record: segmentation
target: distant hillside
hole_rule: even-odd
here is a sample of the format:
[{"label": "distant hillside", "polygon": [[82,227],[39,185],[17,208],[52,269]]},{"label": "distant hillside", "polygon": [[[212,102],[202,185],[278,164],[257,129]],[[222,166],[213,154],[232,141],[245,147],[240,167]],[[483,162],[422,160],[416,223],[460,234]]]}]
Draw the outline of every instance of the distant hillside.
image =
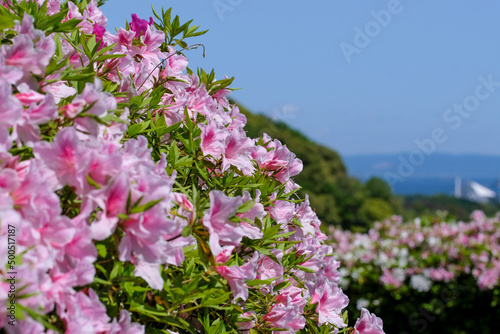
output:
[{"label": "distant hillside", "polygon": [[412,219],[417,217],[430,216],[435,216],[438,211],[446,212],[448,218],[465,221],[469,219],[471,212],[477,210],[481,210],[488,216],[492,216],[500,211],[500,207],[499,203],[492,202],[490,203],[475,203],[462,199],[458,199],[450,196],[442,195],[427,196],[417,195],[413,195],[409,196],[405,196],[401,198],[404,211],[404,217],[407,219]]},{"label": "distant hillside", "polygon": [[240,105],[240,110],[247,116],[247,124],[245,129],[250,137],[260,137],[264,132],[283,143],[303,161],[304,167],[303,172],[295,177],[295,181],[302,186],[301,195],[306,193],[310,196],[311,205],[315,210],[319,218],[324,222],[330,224],[340,223],[347,227],[357,226],[366,227],[373,221],[382,219],[393,214],[397,211],[398,204],[392,195],[390,187],[380,179],[373,179],[364,184],[355,178],[348,176],[346,168],[339,154],[333,150],[313,142],[297,130],[292,129],[282,122],[276,122],[264,115],[251,113]]}]

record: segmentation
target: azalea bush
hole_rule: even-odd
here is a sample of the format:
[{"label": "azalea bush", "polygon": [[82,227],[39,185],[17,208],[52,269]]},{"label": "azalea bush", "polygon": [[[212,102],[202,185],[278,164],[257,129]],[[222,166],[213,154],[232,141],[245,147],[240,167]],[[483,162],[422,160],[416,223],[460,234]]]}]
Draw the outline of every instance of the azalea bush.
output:
[{"label": "azalea bush", "polygon": [[189,21],[183,24],[168,11],[154,12],[155,19],[142,19],[132,14],[130,23],[113,33],[106,30],[106,19],[95,1],[4,1],[0,1],[0,241],[1,245],[0,328],[11,333],[383,333],[382,320],[365,309],[352,328],[348,326],[347,312],[348,298],[339,286],[339,263],[320,228],[320,222],[306,199],[295,195],[299,187],[292,179],[302,170],[302,162],[280,142],[264,134],[259,138],[248,138],[244,129],[246,118],[227,98],[232,78],[216,79],[214,71],[190,70],[185,53],[199,45],[189,46],[185,40],[205,33]]},{"label": "azalea bush", "polygon": [[[450,333],[469,333],[474,332],[495,333],[496,322],[499,316],[500,292],[500,215],[488,219],[481,211],[475,211],[471,216],[471,222],[445,221],[436,217],[420,218],[407,222],[396,216],[376,224],[365,234],[344,231],[338,228],[330,227],[329,238],[343,266],[340,270],[342,274],[340,285],[346,290],[351,298],[350,310],[355,314],[356,308],[369,307],[380,314],[384,318],[387,331],[394,332],[398,329],[413,333],[431,332]],[[484,324],[484,328],[477,329],[478,323]]]}]

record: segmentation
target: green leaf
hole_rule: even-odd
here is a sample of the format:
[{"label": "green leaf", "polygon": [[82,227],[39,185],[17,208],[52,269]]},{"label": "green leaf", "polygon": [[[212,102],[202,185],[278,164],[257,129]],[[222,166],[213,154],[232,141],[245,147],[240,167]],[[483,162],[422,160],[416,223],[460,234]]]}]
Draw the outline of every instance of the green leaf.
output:
[{"label": "green leaf", "polygon": [[144,122],[133,124],[127,129],[127,133],[131,136],[134,136],[143,132],[149,126],[150,122],[151,121],[146,121]]},{"label": "green leaf", "polygon": [[304,267],[305,266],[295,265],[294,267],[305,272],[310,273],[315,273],[316,271],[310,268]]},{"label": "green leaf", "polygon": [[96,246],[98,253],[101,258],[106,258],[107,254],[107,249],[105,245],[101,244],[97,244]]},{"label": "green leaf", "polygon": [[247,212],[251,209],[253,208],[254,204],[253,200],[249,200],[241,205],[238,209],[237,213],[242,213]]},{"label": "green leaf", "polygon": [[130,124],[127,121],[115,115],[110,113],[100,118],[105,122],[112,122],[126,124]]},{"label": "green leaf", "polygon": [[87,183],[92,186],[93,186],[97,189],[101,189],[101,185],[100,185],[90,177],[91,176],[87,174],[86,177]]},{"label": "green leaf", "polygon": [[257,246],[254,246],[254,249],[263,254],[268,256],[270,258],[277,263],[281,263],[280,262],[277,258],[269,249]]},{"label": "green leaf", "polygon": [[111,282],[104,280],[98,277],[94,277],[94,283],[96,283],[106,285],[114,285]]},{"label": "green leaf", "polygon": [[76,27],[82,20],[78,19],[71,19],[67,21],[60,24],[52,29],[52,32],[67,33],[74,31]]},{"label": "green leaf", "polygon": [[274,292],[278,292],[278,291],[287,287],[291,285],[291,282],[289,281],[285,281],[278,283],[273,289]]},{"label": "green leaf", "polygon": [[189,132],[193,132],[194,125],[193,122],[190,117],[188,111],[187,107],[185,107],[184,114],[185,118],[185,122],[189,131]]},{"label": "green leaf", "polygon": [[110,273],[109,279],[112,280],[118,276],[119,275],[120,275],[123,269],[123,263],[119,261],[115,261],[112,271]]},{"label": "green leaf", "polygon": [[[273,278],[271,278],[263,280],[259,279],[256,279],[245,282],[248,287],[253,287],[259,285],[268,285],[270,284],[277,279],[279,278],[277,277]],[[282,283],[284,283],[283,281]]]},{"label": "green leaf", "polygon": [[288,232],[275,235],[273,238],[274,239],[283,238],[287,238],[295,233],[297,231],[291,231],[293,232]]},{"label": "green leaf", "polygon": [[192,230],[191,226],[187,226],[185,227],[184,227],[181,233],[181,236],[186,238],[187,237],[191,235]]},{"label": "green leaf", "polygon": [[14,22],[15,18],[11,16],[7,15],[6,15],[2,12],[0,16],[0,29],[3,30],[14,28],[15,24]]},{"label": "green leaf", "polygon": [[123,54],[105,54],[107,55],[102,55],[98,57],[93,61],[98,62],[109,59],[120,58],[125,57],[125,55]]},{"label": "green leaf", "polygon": [[62,333],[62,331],[53,325],[53,324],[46,320],[46,316],[42,315],[27,307],[26,307],[19,303],[17,303],[16,306],[19,310],[27,313],[30,317],[36,321],[40,322],[43,326],[54,331],[58,333]]},{"label": "green leaf", "polygon": [[154,200],[147,203],[143,205],[139,206],[135,206],[131,208],[130,213],[138,213],[143,212],[148,210],[163,200],[165,199],[163,198],[159,198],[161,199]]},{"label": "green leaf", "polygon": [[274,236],[278,234],[280,230],[280,225],[275,225],[271,227],[264,230],[263,238],[261,239],[265,240],[269,239],[274,238]]},{"label": "green leaf", "polygon": [[102,272],[105,277],[108,278],[108,273],[106,269],[102,266],[99,264],[95,264],[96,269],[97,269]]},{"label": "green leaf", "polygon": [[156,320],[158,320],[157,316],[163,317],[168,315],[166,311],[162,310],[159,310],[149,306],[145,305],[136,305],[138,306],[131,307],[130,310],[131,312],[135,312],[143,314],[152,318]]},{"label": "green leaf", "polygon": [[110,45],[99,50],[96,54],[97,57],[98,55],[98,57],[111,50],[117,45],[119,44],[117,43]]}]

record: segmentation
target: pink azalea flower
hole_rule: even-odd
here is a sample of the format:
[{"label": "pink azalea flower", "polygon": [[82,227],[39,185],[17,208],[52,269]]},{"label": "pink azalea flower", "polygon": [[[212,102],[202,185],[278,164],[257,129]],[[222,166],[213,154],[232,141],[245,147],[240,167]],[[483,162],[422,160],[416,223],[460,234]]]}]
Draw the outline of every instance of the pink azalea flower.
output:
[{"label": "pink azalea flower", "polygon": [[113,322],[117,326],[113,326],[109,331],[108,334],[145,334],[145,326],[137,323],[132,322],[130,313],[127,310],[123,309],[120,312],[120,316],[118,324],[116,324],[116,318]]},{"label": "pink azalea flower", "polygon": [[172,221],[165,217],[158,205],[140,214],[134,214],[127,220],[123,223],[125,233],[118,247],[120,261],[126,261],[130,259],[133,253],[140,261],[159,264],[165,262],[165,255],[164,253],[167,242],[163,239],[163,235],[170,232],[173,224]]},{"label": "pink azalea flower", "polygon": [[291,221],[295,213],[295,204],[287,201],[278,200],[273,202],[273,206],[265,208],[276,222],[284,227]]},{"label": "pink azalea flower", "polygon": [[[94,25],[98,25],[102,27],[106,27],[107,18],[99,8],[97,4],[96,0],[91,0],[85,8],[81,17],[83,22],[80,22],[78,26],[80,26],[83,31],[87,34],[92,34]],[[78,14],[72,13],[76,17],[78,17]]]},{"label": "pink azalea flower", "polygon": [[383,270],[383,274],[380,278],[381,283],[385,285],[391,285],[397,288],[401,287],[403,283],[403,282],[395,277],[394,276],[391,270],[384,268]]},{"label": "pink azalea flower", "polygon": [[276,296],[275,301],[278,303],[286,304],[289,300],[292,304],[297,305],[299,313],[302,313],[309,297],[309,293],[307,289],[302,289],[292,285],[286,288],[280,290],[278,295]]},{"label": "pink azalea flower", "polygon": [[231,257],[232,253],[235,248],[235,246],[223,246],[222,249],[221,253],[217,255],[215,260],[216,260],[217,263],[226,263],[229,259]]},{"label": "pink azalea flower", "polygon": [[363,308],[361,310],[361,316],[356,322],[354,327],[355,331],[354,334],[386,334],[383,330],[383,321],[374,314],[371,314],[367,309]]},{"label": "pink azalea flower", "polygon": [[[55,104],[58,104],[62,99],[67,98],[77,93],[76,89],[67,85],[68,84],[62,81],[57,81],[52,83],[48,84],[41,88],[45,93],[50,94],[54,97]],[[47,77],[47,80],[52,79],[57,79],[56,76],[58,75],[51,75]],[[74,116],[77,112],[73,114]]]},{"label": "pink azalea flower", "polygon": [[15,204],[19,209],[24,218],[32,222],[32,227],[38,229],[49,223],[58,217],[61,212],[59,198],[54,192],[54,185],[50,179],[50,172],[43,169],[44,165],[37,161],[31,161],[29,171],[26,176],[17,189],[12,192],[12,196]]},{"label": "pink azalea flower", "polygon": [[65,216],[58,216],[53,220],[46,224],[39,230],[40,236],[41,241],[47,244],[56,249],[61,249],[73,240],[73,238],[77,231],[71,220]]},{"label": "pink azalea flower", "polygon": [[251,139],[247,138],[244,132],[233,130],[227,138],[226,137],[223,156],[222,169],[224,171],[228,169],[230,165],[232,165],[240,169],[247,175],[251,174],[254,169],[251,160],[251,154],[254,146],[254,142]]},{"label": "pink azalea flower", "polygon": [[[10,84],[14,84],[20,80],[23,76],[23,71],[19,68],[14,66],[10,66],[5,63],[5,58],[0,48],[0,82],[4,80],[8,82]],[[6,86],[7,89],[10,86]]]},{"label": "pink azalea flower", "polygon": [[12,96],[11,84],[6,81],[2,78],[0,78],[0,126],[4,127],[7,129],[15,124],[20,117],[22,113],[23,109],[21,104],[19,100]]},{"label": "pink azalea flower", "polygon": [[171,46],[169,46],[169,53],[168,57],[165,62],[165,67],[162,71],[160,75],[162,78],[171,77],[176,77],[181,76],[186,69],[188,62],[187,58],[183,55],[177,54],[176,50]]},{"label": "pink azalea flower", "polygon": [[52,37],[48,36],[43,32],[34,28],[33,24],[34,20],[30,15],[24,15],[22,25],[16,24],[14,29],[20,33],[12,39],[13,45],[4,45],[0,48],[0,52],[4,57],[6,65],[14,66],[20,68],[24,73],[24,77],[23,81],[29,84],[33,88],[38,86],[31,74],[41,75],[45,73],[45,69],[48,65],[55,51],[56,47],[55,43]]},{"label": "pink azalea flower", "polygon": [[199,126],[201,130],[201,147],[204,155],[210,155],[216,159],[220,158],[224,150],[224,144],[225,138],[229,135],[228,131],[224,128],[219,128],[216,122],[210,120],[207,125],[201,123]]},{"label": "pink azalea flower", "polygon": [[275,304],[267,314],[263,318],[263,320],[270,324],[271,327],[275,328],[286,329],[290,331],[273,331],[273,334],[281,333],[285,333],[289,334],[294,333],[305,327],[306,321],[299,309],[299,306],[291,302],[291,300],[289,296],[285,304],[281,303]]},{"label": "pink azalea flower", "polygon": [[[59,12],[60,10],[60,6],[62,2],[62,0],[48,0],[47,3],[47,14],[49,15],[53,15]],[[46,0],[37,0],[38,5],[42,5],[45,1]]]},{"label": "pink azalea flower", "polygon": [[36,142],[40,141],[40,130],[38,126],[58,117],[58,111],[53,96],[49,94],[45,95],[42,95],[42,98],[38,104],[32,103],[28,108],[23,111],[22,116],[17,123],[14,130],[14,135],[19,137],[27,146],[31,146]]},{"label": "pink azalea flower", "polygon": [[39,142],[35,144],[34,150],[34,154],[36,158],[41,160],[51,169],[55,172],[61,184],[68,184],[83,190],[83,182],[87,182],[83,177],[82,172],[85,167],[86,158],[88,151],[83,146],[78,137],[75,129],[70,126],[59,131],[52,143],[44,142]]},{"label": "pink azalea flower", "polygon": [[[262,260],[259,261],[258,278],[264,280],[272,278],[278,278],[278,281],[282,280],[284,272],[283,266],[279,263],[277,263],[268,256],[264,256]],[[272,251],[278,260],[281,261],[283,257],[283,251],[278,249]],[[280,290],[281,294],[283,290]]]},{"label": "pink azalea flower", "polygon": [[[209,242],[212,253],[216,256],[222,252],[221,244],[238,246],[242,240],[243,236],[247,236],[246,231],[241,225],[230,221],[229,219],[235,215],[239,206],[243,204],[242,198],[240,196],[236,197],[228,197],[223,192],[214,190],[210,192],[210,208],[204,213],[203,224],[208,230],[210,234],[209,238]],[[253,237],[256,235],[252,235],[249,237]]]},{"label": "pink azalea flower", "polygon": [[80,13],[77,5],[72,2],[68,2],[68,10],[69,8],[66,18],[62,21],[64,22],[70,19],[75,18],[82,18],[82,17],[81,13]]},{"label": "pink azalea flower", "polygon": [[[103,117],[111,110],[116,109],[117,105],[116,100],[112,94],[108,92],[102,91],[103,85],[100,79],[96,78],[93,84],[87,83],[82,93],[74,98],[72,102],[72,106],[83,106],[90,107],[85,113],[94,115],[98,117]],[[75,118],[75,127],[80,130],[87,132],[94,136],[97,136],[99,131],[99,123],[90,117]],[[69,110],[79,113],[83,110],[72,108],[65,110],[67,114]]]},{"label": "pink azalea flower", "polygon": [[[238,214],[237,216],[243,219],[247,219],[251,221],[252,222],[254,222],[256,218],[262,220],[267,214],[263,206],[259,201],[260,201],[260,190],[256,189],[256,196],[254,200],[254,204],[251,209],[245,212]],[[243,202],[247,202],[251,200],[252,200],[250,193],[248,191],[244,191],[243,194],[242,198]]]},{"label": "pink azalea flower", "polygon": [[143,278],[148,284],[151,288],[159,290],[163,290],[163,284],[164,282],[161,276],[161,269],[159,264],[150,263],[143,261],[139,260],[134,256],[131,261],[135,266],[133,274],[137,276]]},{"label": "pink azalea flower", "polygon": [[261,169],[265,168],[276,173],[275,176],[280,182],[285,183],[293,176],[298,175],[302,171],[303,165],[301,160],[297,158],[289,149],[278,140],[276,139],[270,142],[270,137],[266,135],[263,138],[265,142],[269,142],[266,147],[268,149],[272,149],[267,154],[265,160],[261,164]]},{"label": "pink azalea flower", "polygon": [[216,271],[227,280],[230,287],[233,293],[233,303],[239,298],[245,301],[248,297],[248,287],[245,282],[249,280],[255,279],[257,274],[256,271],[257,267],[258,253],[254,252],[252,259],[248,262],[241,266],[234,265],[230,267],[226,266],[220,266],[216,267]]},{"label": "pink azalea flower", "polygon": [[226,97],[231,93],[231,90],[229,89],[219,89],[212,97],[217,100],[217,102],[221,104],[223,107],[228,108],[229,108],[229,102]]},{"label": "pink azalea flower", "polygon": [[254,327],[257,319],[255,311],[251,310],[253,311],[249,311],[244,313],[239,317],[245,318],[249,318],[250,320],[242,322],[238,322],[237,324],[239,329],[244,331],[244,333],[249,333],[249,331],[248,330]]},{"label": "pink azalea flower", "polygon": [[115,230],[118,221],[117,214],[126,214],[126,205],[130,190],[129,179],[126,173],[121,173],[105,187],[95,191],[89,196],[103,211],[99,213],[97,217],[98,219],[91,225],[93,238],[97,240],[103,240],[110,236]]},{"label": "pink azalea flower", "polygon": [[107,314],[105,306],[100,302],[99,297],[90,287],[88,290],[88,295],[82,290],[73,295],[68,297],[66,304],[67,310],[59,310],[59,315],[66,323],[66,332],[71,333],[93,333],[106,332],[110,329],[111,325],[109,322],[110,319]]},{"label": "pink azalea flower", "polygon": [[192,211],[194,209],[193,205],[188,199],[186,195],[182,193],[174,193],[174,200],[183,208],[188,211]]},{"label": "pink azalea flower", "polygon": [[349,299],[337,285],[331,283],[322,277],[316,282],[316,287],[311,302],[313,304],[318,303],[316,310],[318,314],[318,323],[322,324],[327,322],[336,326],[339,328],[347,326],[343,321],[341,317],[341,311],[349,304]]},{"label": "pink azalea flower", "polygon": [[28,106],[32,104],[33,103],[38,103],[42,101],[45,97],[46,96],[30,89],[28,89],[28,91],[16,94],[15,96],[23,105]]}]

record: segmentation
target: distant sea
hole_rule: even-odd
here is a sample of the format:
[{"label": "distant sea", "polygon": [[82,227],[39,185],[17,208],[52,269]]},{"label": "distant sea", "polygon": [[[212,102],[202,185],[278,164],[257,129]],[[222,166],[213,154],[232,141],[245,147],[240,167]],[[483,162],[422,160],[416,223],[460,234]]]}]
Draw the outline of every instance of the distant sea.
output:
[{"label": "distant sea", "polygon": [[[418,194],[427,195],[431,195],[444,194],[452,196],[454,195],[455,185],[455,178],[407,178],[404,182],[395,184],[393,188],[393,193],[400,195],[414,195]],[[498,178],[476,178],[472,179],[462,179],[462,182],[469,181],[474,181],[497,192],[498,194]]]}]

